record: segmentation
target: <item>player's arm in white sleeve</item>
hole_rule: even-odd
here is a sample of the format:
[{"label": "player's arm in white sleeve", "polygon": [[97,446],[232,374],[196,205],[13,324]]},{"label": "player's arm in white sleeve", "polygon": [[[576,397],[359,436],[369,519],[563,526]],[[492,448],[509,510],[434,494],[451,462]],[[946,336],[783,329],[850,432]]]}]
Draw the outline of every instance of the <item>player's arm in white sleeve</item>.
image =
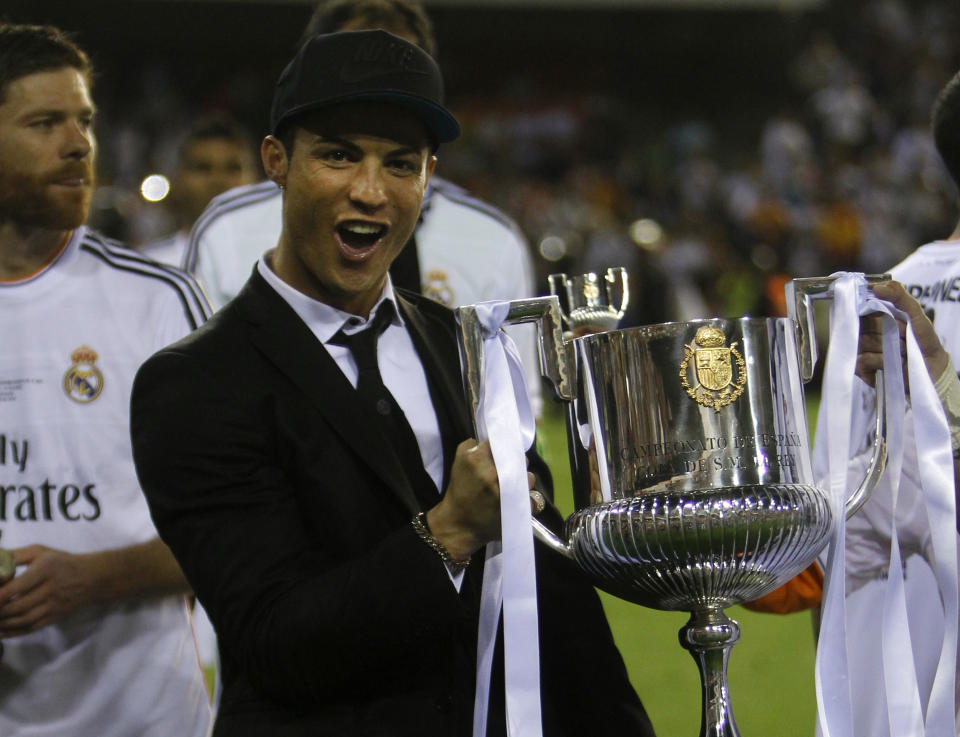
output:
[{"label": "player's arm in white sleeve", "polygon": [[[71,553],[41,545],[32,545],[11,550],[18,565],[26,567],[21,573],[0,585],[0,639],[29,633],[58,621],[85,607],[116,601],[150,598],[189,592],[190,588],[170,550],[157,536],[147,541],[119,548],[85,553]],[[168,269],[180,293],[157,306],[153,350],[158,350],[186,334],[210,316],[210,307],[192,277]]]}]

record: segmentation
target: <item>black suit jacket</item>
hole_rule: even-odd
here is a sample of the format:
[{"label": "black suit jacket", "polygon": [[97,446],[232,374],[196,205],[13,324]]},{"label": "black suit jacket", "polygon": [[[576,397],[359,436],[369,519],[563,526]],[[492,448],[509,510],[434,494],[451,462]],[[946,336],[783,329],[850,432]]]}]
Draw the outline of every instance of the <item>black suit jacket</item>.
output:
[{"label": "black suit jacket", "polygon": [[[308,328],[256,271],[240,295],[194,334],[154,355],[138,372],[132,396],[132,433],[137,470],[159,533],[171,548],[216,628],[221,653],[223,691],[214,735],[406,735],[454,737],[471,733],[478,609],[483,555],[478,552],[458,594],[437,554],[417,538],[408,521],[420,509],[395,454],[372,429],[355,399],[355,390]],[[639,701],[629,684],[594,591],[569,562],[544,548],[538,550],[544,716],[547,734],[653,734]],[[447,403],[454,429],[444,440],[447,476],[455,446],[472,433],[461,384],[454,316],[446,307],[404,292],[397,299],[426,371]],[[502,683],[494,686],[490,734],[503,734]]]}]

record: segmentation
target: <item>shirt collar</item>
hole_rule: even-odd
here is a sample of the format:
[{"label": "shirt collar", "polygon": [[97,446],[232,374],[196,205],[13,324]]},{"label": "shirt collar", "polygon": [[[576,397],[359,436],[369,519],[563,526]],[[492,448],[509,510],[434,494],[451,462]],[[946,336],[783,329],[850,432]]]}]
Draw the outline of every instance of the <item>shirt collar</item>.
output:
[{"label": "shirt collar", "polygon": [[258,272],[279,295],[298,315],[319,340],[325,344],[342,328],[347,335],[360,331],[368,325],[380,304],[385,300],[393,301],[395,309],[392,325],[404,325],[399,309],[389,272],[382,292],[370,314],[370,318],[366,319],[341,310],[301,293],[277,276],[268,263],[268,258],[273,252],[272,248],[261,256],[257,265]]}]

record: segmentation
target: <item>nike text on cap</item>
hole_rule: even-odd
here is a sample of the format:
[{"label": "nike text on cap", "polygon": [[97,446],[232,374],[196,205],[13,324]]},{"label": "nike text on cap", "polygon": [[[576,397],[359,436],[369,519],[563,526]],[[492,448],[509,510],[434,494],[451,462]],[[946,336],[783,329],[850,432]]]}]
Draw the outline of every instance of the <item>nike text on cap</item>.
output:
[{"label": "nike text on cap", "polygon": [[275,134],[284,122],[299,114],[332,104],[361,100],[371,100],[393,103],[408,109],[419,117],[437,144],[455,140],[460,134],[459,124],[443,105],[443,80],[438,66],[431,56],[417,46],[383,30],[362,30],[316,35],[304,44],[279,77],[271,109],[271,132]]}]

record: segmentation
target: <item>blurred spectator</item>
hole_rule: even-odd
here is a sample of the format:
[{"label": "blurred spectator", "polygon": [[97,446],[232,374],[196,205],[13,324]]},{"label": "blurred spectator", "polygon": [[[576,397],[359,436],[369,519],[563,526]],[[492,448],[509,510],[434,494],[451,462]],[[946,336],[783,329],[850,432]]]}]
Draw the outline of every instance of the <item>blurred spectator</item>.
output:
[{"label": "blurred spectator", "polygon": [[175,231],[164,237],[139,246],[139,250],[158,262],[181,266],[191,227],[213,197],[233,187],[249,184],[258,179],[259,167],[255,162],[253,141],[249,134],[229,118],[211,117],[198,120],[186,134],[180,146],[175,169],[170,179],[170,195],[165,199]]}]

